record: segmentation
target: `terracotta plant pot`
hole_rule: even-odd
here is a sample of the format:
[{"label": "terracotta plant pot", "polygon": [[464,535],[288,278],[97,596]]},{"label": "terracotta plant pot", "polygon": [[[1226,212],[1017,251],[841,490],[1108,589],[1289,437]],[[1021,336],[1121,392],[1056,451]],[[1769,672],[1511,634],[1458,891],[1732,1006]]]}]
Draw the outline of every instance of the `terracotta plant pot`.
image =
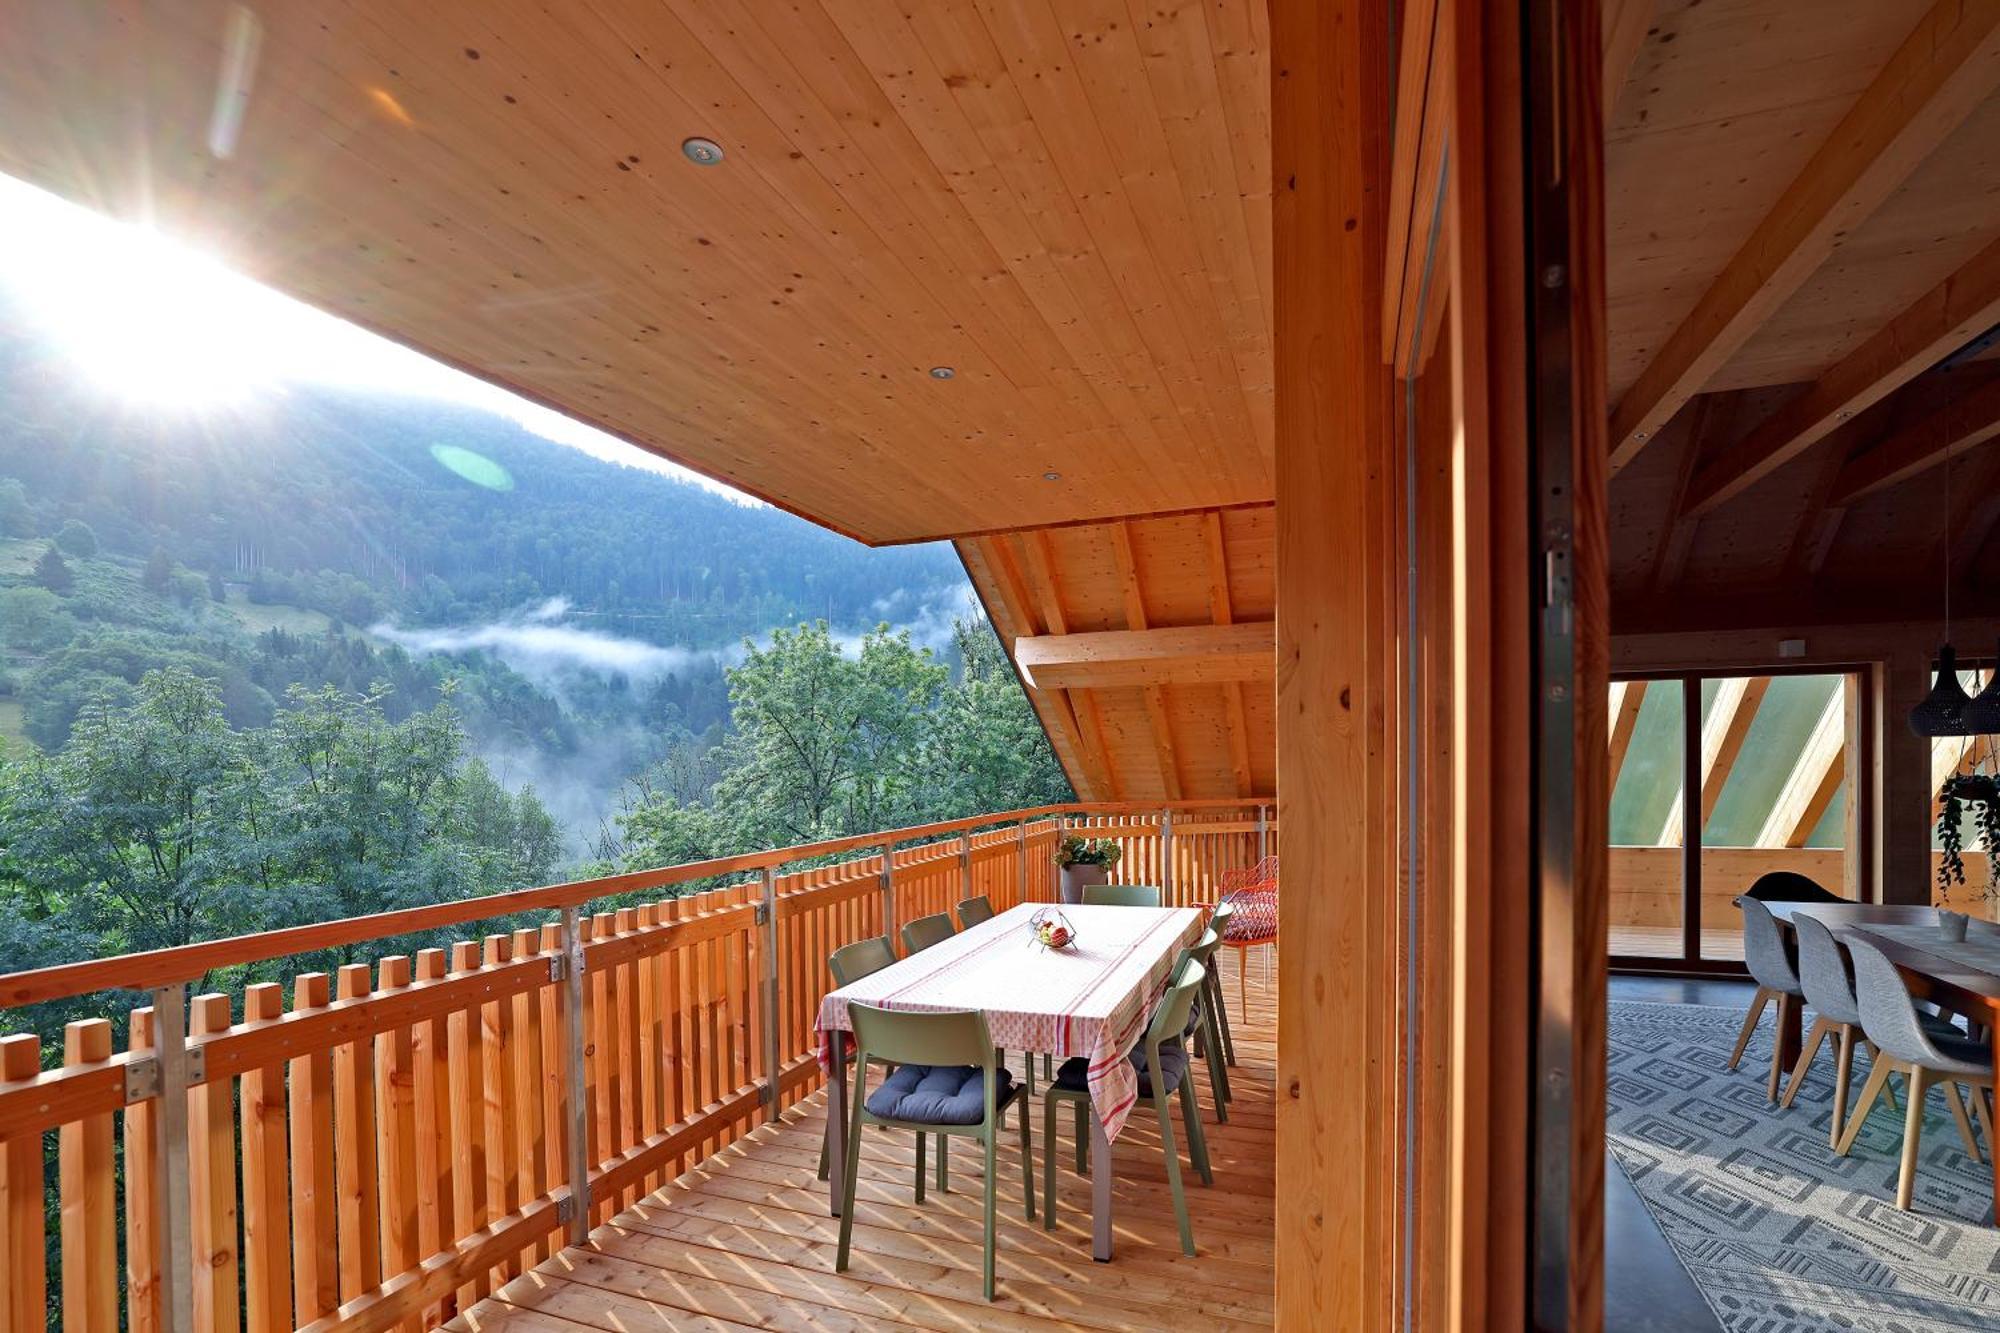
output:
[{"label": "terracotta plant pot", "polygon": [[1067,905],[1075,905],[1081,902],[1083,890],[1086,886],[1106,884],[1109,880],[1109,867],[1099,864],[1076,864],[1061,868],[1060,903]]}]

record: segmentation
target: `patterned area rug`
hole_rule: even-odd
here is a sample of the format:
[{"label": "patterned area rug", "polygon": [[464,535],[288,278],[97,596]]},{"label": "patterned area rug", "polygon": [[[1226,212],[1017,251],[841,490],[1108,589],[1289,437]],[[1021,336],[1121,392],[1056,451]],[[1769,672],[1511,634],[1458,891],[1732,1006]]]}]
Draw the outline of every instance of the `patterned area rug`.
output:
[{"label": "patterned area rug", "polygon": [[[1855,1330],[1859,1333],[1929,1333],[1933,1330],[2000,1330],[2000,1231],[1991,1226],[1992,1168],[1968,1158],[1939,1092],[1930,1094],[1912,1211],[1893,1206],[1903,1117],[1879,1103],[1846,1160],[1829,1149],[1833,1060],[1823,1050],[1791,1110],[1779,1112],[1763,1099],[1775,1019],[1768,1010],[1736,1073],[1724,1068],[1743,1012],[1710,1006],[1612,1002],[1609,1022],[1608,1135],[1612,1152],[1726,1330],[1736,1333],[1805,1333],[1809,1330]],[[1858,1097],[1868,1058],[1857,1051],[1851,1096]]]}]

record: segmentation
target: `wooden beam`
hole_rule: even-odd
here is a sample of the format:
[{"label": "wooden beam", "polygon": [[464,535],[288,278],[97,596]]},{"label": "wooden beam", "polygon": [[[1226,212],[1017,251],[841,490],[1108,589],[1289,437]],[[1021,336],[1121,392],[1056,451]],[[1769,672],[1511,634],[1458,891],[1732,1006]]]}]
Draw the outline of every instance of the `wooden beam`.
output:
[{"label": "wooden beam", "polygon": [[1949,457],[2000,436],[2000,376],[1966,393],[1953,396],[1953,400],[1847,462],[1835,482],[1830,504],[1847,507],[1866,495],[1898,484],[1932,468]]},{"label": "wooden beam", "polygon": [[1911,381],[2000,321],[2000,241],[1995,242],[1896,316],[1741,441],[1702,469],[1688,500],[1691,512],[1699,513],[1730,498],[1794,458],[1849,420]]},{"label": "wooden beam", "polygon": [[1645,680],[1613,682],[1610,687],[1611,717],[1609,755],[1606,786],[1607,795],[1615,793],[1618,778],[1629,749],[1648,686]]},{"label": "wooden beam", "polygon": [[[1735,677],[1723,678],[1702,722],[1701,815],[1703,823],[1711,816],[1770,683],[1770,677]],[[1662,846],[1679,846],[1685,829],[1685,792],[1671,806],[1658,844]]]},{"label": "wooden beam", "polygon": [[1812,732],[1808,736],[1754,842],[1759,848],[1804,847],[1843,782],[1846,741],[1846,692],[1837,681]]},{"label": "wooden beam", "polygon": [[1656,551],[1650,584],[1655,595],[1664,593],[1679,582],[1692,549],[1698,521],[1696,517],[1685,512],[1685,501],[1708,433],[1718,422],[1714,396],[1704,396],[1698,399],[1688,421],[1686,441],[1677,472],[1668,520]]},{"label": "wooden beam", "polygon": [[2000,0],[1938,0],[1894,54],[1629,389],[1611,416],[1613,473],[1628,464],[1690,397],[1696,394],[1828,257],[1841,236],[1867,218],[2000,83]]},{"label": "wooden beam", "polygon": [[[1254,789],[1254,775],[1249,745],[1249,734],[1242,682],[1230,681],[1222,685],[1232,773],[1239,796],[1250,796]],[[1234,622],[1221,514],[1213,510],[1203,517],[1203,535],[1209,573],[1211,618],[1216,625],[1228,625]]]},{"label": "wooden beam", "polygon": [[1277,651],[1278,785],[1287,889],[1279,906],[1285,947],[1278,954],[1278,1048],[1275,1175],[1285,1182],[1275,1216],[1275,1324],[1282,1328],[1357,1329],[1386,1326],[1394,1309],[1392,1204],[1397,1198],[1401,1140],[1382,1115],[1391,1060],[1354,1060],[1355,1052],[1398,1050],[1396,1009],[1382,1003],[1396,970],[1380,924],[1398,899],[1398,886],[1368,873],[1382,835],[1371,828],[1367,783],[1371,750],[1386,740],[1371,683],[1390,650],[1369,610],[1365,582],[1371,502],[1386,502],[1387,480],[1370,467],[1387,427],[1387,376],[1380,361],[1389,49],[1386,7],[1364,0],[1271,0],[1270,13],[1275,415],[1276,583],[1282,639]]},{"label": "wooden beam", "polygon": [[1274,667],[1275,633],[1273,622],[1240,622],[1228,625],[1206,625],[1039,636],[1015,641],[1015,659],[1034,688],[1088,689],[1149,687],[1170,684],[1216,684],[1270,679]]},{"label": "wooden beam", "polygon": [[1630,77],[1633,65],[1643,45],[1654,16],[1657,0],[1603,0],[1601,11],[1603,57],[1602,86],[1604,119],[1609,120]]}]

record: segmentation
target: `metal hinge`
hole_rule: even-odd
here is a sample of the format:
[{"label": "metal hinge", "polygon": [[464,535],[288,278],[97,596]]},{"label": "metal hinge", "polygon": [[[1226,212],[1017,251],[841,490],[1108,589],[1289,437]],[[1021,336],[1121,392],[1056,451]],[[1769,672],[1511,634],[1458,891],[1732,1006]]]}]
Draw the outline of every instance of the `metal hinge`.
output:
[{"label": "metal hinge", "polygon": [[568,972],[567,958],[562,953],[557,953],[550,956],[549,963],[549,980],[553,983],[558,983],[563,981],[567,978]]},{"label": "metal hinge", "polygon": [[769,903],[759,902],[754,905],[753,914],[753,921],[755,925],[761,926],[769,924],[771,917],[771,909]]},{"label": "metal hinge", "polygon": [[558,1222],[566,1223],[572,1220],[576,1215],[576,1200],[573,1193],[565,1195],[558,1200]]},{"label": "metal hinge", "polygon": [[773,1104],[777,1098],[777,1090],[770,1082],[758,1084],[758,1103],[760,1107],[767,1107]]}]

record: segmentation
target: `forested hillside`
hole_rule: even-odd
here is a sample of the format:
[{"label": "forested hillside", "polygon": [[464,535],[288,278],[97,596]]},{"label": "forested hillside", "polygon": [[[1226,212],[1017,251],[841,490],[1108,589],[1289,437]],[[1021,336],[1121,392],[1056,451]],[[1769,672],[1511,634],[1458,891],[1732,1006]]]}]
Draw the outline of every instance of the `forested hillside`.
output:
[{"label": "forested hillside", "polygon": [[552,442],[498,415],[433,400],[292,386],[198,413],[137,408],[76,377],[0,305],[0,946],[19,958],[102,952],[516,886],[525,879],[698,855],[1059,797],[1068,789],[948,547],[870,550],[781,512]]}]

